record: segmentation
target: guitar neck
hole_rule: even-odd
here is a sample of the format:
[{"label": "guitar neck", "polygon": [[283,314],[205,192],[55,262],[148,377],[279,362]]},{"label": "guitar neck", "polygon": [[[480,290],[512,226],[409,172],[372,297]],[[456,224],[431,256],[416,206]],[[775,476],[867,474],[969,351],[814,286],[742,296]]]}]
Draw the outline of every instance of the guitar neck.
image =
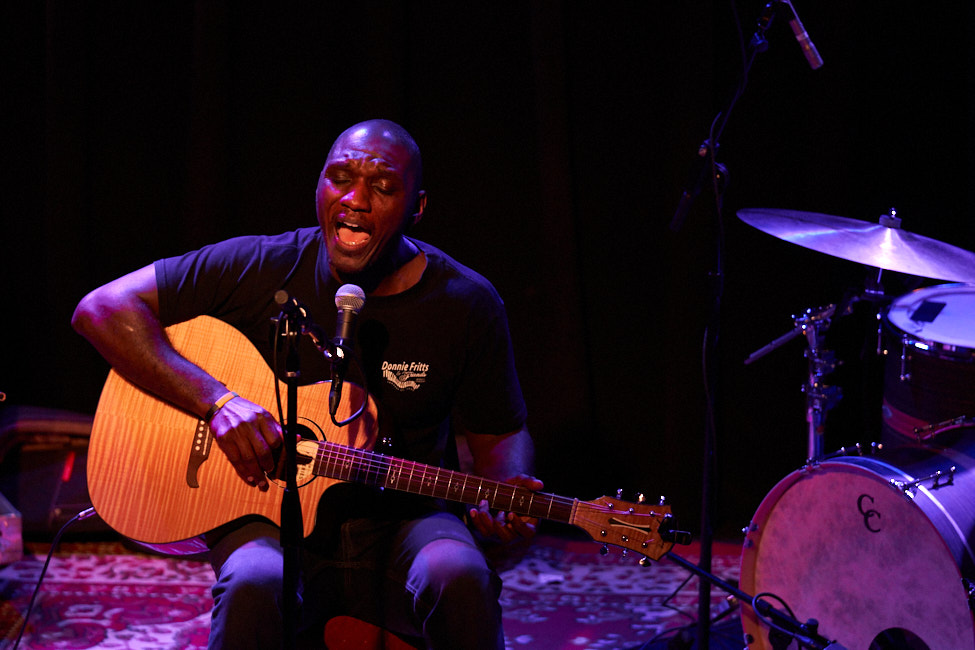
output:
[{"label": "guitar neck", "polygon": [[329,442],[320,442],[313,462],[312,473],[320,476],[468,504],[477,504],[485,499],[492,509],[571,524],[578,500],[533,491],[520,487],[455,471]]}]

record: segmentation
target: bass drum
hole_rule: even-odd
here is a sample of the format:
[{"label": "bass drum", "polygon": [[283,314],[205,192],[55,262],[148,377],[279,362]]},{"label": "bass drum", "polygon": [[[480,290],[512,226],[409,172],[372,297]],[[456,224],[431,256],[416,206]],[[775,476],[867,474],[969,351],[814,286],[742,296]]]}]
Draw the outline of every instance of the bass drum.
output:
[{"label": "bass drum", "polygon": [[[749,595],[768,594],[782,599],[765,598],[768,603],[785,612],[783,601],[799,621],[819,620],[819,634],[851,650],[904,648],[934,650],[975,649],[975,626],[969,596],[975,567],[975,483],[973,479],[975,428],[944,433],[935,444],[907,446],[869,456],[834,457],[799,469],[777,484],[763,501],[747,531],[741,564],[740,588]],[[795,640],[787,646],[769,640],[770,627],[743,603],[742,624],[751,648],[797,648]]]}]

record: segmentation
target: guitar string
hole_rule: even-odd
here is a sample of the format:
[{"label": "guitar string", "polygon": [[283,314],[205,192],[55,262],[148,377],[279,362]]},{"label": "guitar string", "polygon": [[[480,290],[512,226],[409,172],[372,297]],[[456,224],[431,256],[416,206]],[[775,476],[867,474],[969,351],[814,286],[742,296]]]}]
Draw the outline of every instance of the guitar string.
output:
[{"label": "guitar string", "polygon": [[[403,470],[407,469],[411,470],[406,482],[419,492],[419,487],[430,481],[439,485],[444,478],[448,478],[448,492],[443,498],[449,498],[449,484],[453,479],[463,477],[466,485],[460,490],[463,497],[468,491],[466,481],[470,476],[457,471],[436,467],[413,461],[388,456],[367,450],[351,448],[340,444],[327,441],[316,441],[316,461],[322,465],[331,466],[337,469],[352,462],[362,470],[357,474],[370,473],[379,478],[381,473],[388,480],[390,471],[399,464],[398,469],[401,475],[393,481],[398,485],[403,481]],[[533,492],[522,487],[474,476],[480,483],[477,488],[478,493],[482,492],[483,484],[487,483],[493,486],[491,500],[495,501],[509,497],[513,500],[519,491],[550,500],[561,509],[569,507],[578,500],[553,494]],[[659,512],[639,513],[631,511],[620,511],[612,506],[600,505],[579,501],[579,508],[590,512],[617,513],[621,516],[656,519],[665,516]],[[351,477],[354,469],[350,468],[345,474],[347,478]],[[434,487],[428,496],[438,496]]]}]

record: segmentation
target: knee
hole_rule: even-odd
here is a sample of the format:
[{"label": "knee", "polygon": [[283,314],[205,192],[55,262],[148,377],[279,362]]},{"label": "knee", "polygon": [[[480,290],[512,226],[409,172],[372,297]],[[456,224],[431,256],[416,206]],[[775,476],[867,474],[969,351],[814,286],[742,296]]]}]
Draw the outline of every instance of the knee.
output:
[{"label": "knee", "polygon": [[220,568],[212,590],[215,603],[233,603],[236,610],[240,606],[248,607],[252,605],[259,609],[278,603],[282,589],[282,562],[280,554],[264,550],[243,547],[230,555]]},{"label": "knee", "polygon": [[476,548],[467,544],[451,540],[438,540],[425,547],[414,564],[410,579],[412,589],[416,598],[429,604],[438,603],[471,603],[497,600],[500,590],[499,581],[488,565],[482,553]]}]

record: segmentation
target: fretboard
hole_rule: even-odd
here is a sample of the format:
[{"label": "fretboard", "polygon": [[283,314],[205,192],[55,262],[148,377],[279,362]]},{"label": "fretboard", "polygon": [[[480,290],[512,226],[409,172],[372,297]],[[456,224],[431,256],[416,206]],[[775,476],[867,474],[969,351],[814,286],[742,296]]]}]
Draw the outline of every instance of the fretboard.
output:
[{"label": "fretboard", "polygon": [[492,509],[571,524],[577,500],[544,493],[534,492],[525,488],[451,470],[388,456],[375,452],[353,448],[330,442],[320,442],[313,466],[313,473],[320,476],[468,504],[477,504],[485,500]]}]

